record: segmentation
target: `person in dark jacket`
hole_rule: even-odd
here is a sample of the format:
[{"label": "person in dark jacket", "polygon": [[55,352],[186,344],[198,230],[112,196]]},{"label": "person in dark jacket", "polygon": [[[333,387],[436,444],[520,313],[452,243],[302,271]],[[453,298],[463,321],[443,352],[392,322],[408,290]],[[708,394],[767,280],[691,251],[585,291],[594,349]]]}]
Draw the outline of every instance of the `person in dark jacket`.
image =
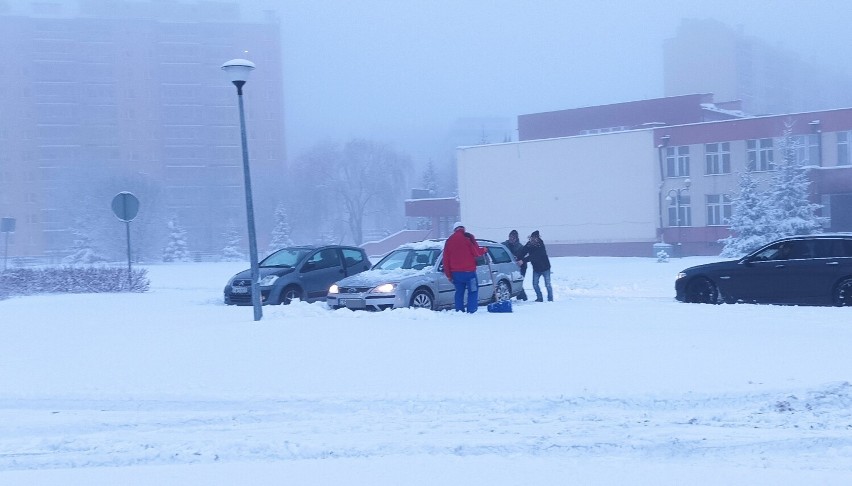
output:
[{"label": "person in dark jacket", "polygon": [[[521,260],[519,256],[523,250],[524,245],[520,243],[517,230],[512,229],[509,234],[508,240],[504,241],[502,244],[508,248],[516,262],[520,267],[520,272],[522,276],[522,280],[521,284],[523,287],[523,278],[525,275],[528,267],[527,262]],[[527,296],[522,287],[521,292],[516,296],[520,300],[527,301]]]},{"label": "person in dark jacket", "polygon": [[528,241],[523,247],[520,260],[531,264],[533,269],[533,287],[536,294],[536,302],[542,302],[543,298],[539,283],[541,277],[544,277],[545,286],[548,295],[547,300],[553,302],[553,293],[551,283],[551,265],[547,254],[545,245],[537,229],[529,237]]},{"label": "person in dark jacket", "polygon": [[[470,313],[476,312],[478,305],[478,282],[476,268],[476,259],[484,254],[487,250],[478,245],[473,235],[465,232],[465,227],[458,221],[454,226],[453,234],[447,240],[444,245],[443,256],[444,273],[455,286],[454,305],[456,311],[466,311]],[[465,309],[465,292],[467,292],[467,306]]]}]

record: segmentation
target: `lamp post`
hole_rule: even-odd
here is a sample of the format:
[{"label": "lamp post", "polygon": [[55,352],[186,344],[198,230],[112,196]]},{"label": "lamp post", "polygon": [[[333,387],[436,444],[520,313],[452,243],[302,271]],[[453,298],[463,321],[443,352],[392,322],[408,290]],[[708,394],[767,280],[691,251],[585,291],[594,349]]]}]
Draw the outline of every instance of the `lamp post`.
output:
[{"label": "lamp post", "polygon": [[666,201],[670,202],[674,200],[676,212],[676,225],[678,229],[678,239],[677,243],[678,249],[678,256],[681,256],[682,234],[681,229],[682,225],[681,210],[681,194],[689,190],[691,183],[690,179],[686,179],[684,182],[684,186],[676,189],[670,189],[667,194]]},{"label": "lamp post", "polygon": [[666,176],[664,166],[664,152],[670,141],[670,135],[664,135],[660,137],[660,142],[657,146],[658,152],[659,174],[660,178],[658,189],[658,201],[659,233],[660,243],[665,243],[664,234],[662,192]]},{"label": "lamp post", "polygon": [[224,63],[221,67],[230,77],[237,90],[241,135],[242,154],[248,231],[251,273],[251,297],[254,313],[254,320],[259,321],[262,317],[262,307],[259,285],[259,272],[253,204],[247,142],[242,88],[245,84],[249,74],[255,67],[253,62],[243,59],[234,59]]}]

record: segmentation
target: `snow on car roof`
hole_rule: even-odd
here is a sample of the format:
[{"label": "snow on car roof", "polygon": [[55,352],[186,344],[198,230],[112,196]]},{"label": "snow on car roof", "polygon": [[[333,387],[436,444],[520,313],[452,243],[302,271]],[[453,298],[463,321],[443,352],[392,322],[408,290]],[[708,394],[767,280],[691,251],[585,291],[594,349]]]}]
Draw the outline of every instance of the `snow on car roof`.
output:
[{"label": "snow on car roof", "polygon": [[442,250],[444,245],[445,240],[436,240],[426,240],[418,242],[408,243],[399,246],[397,249],[405,249],[422,250],[435,249]]},{"label": "snow on car roof", "polygon": [[[424,250],[429,249],[437,249],[442,250],[447,239],[431,239],[422,241],[403,244],[396,248],[397,250],[404,249]],[[485,244],[495,244],[495,241],[477,238],[477,241],[481,246]]]}]

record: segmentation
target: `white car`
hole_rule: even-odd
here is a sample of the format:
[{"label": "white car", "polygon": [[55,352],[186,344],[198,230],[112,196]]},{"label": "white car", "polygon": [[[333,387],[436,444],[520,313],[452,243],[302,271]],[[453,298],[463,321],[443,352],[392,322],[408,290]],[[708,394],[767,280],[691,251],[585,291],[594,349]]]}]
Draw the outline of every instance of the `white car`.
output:
[{"label": "white car", "polygon": [[[435,310],[453,308],[455,287],[443,274],[443,262],[441,256],[445,240],[429,240],[402,245],[388,254],[369,270],[337,281],[330,287],[326,301],[331,308],[378,310],[406,307],[426,308]],[[498,300],[506,300],[518,295],[523,287],[523,277],[509,250],[502,244],[488,240],[477,240],[478,244],[488,250],[485,255],[477,259],[477,273],[479,285],[479,304],[483,305]]]}]

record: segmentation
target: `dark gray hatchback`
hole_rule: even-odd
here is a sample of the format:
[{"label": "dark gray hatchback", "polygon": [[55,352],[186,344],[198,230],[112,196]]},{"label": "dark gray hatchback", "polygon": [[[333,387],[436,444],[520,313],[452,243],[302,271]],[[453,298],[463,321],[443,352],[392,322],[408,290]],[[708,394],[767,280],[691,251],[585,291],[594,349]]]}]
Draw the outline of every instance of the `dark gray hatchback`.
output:
[{"label": "dark gray hatchback", "polygon": [[[319,247],[289,247],[278,250],[259,262],[261,300],[262,304],[289,304],[294,298],[309,302],[325,300],[329,286],[336,281],[369,269],[371,264],[364,250],[356,247],[330,245]],[[247,269],[230,278],[224,289],[224,302],[229,305],[251,305],[251,270]]]},{"label": "dark gray hatchback", "polygon": [[852,306],[852,234],[840,233],[786,237],[775,241],[737,260],[718,262],[688,268],[679,273],[675,285],[676,299],[683,302],[706,303],[761,303]]}]

